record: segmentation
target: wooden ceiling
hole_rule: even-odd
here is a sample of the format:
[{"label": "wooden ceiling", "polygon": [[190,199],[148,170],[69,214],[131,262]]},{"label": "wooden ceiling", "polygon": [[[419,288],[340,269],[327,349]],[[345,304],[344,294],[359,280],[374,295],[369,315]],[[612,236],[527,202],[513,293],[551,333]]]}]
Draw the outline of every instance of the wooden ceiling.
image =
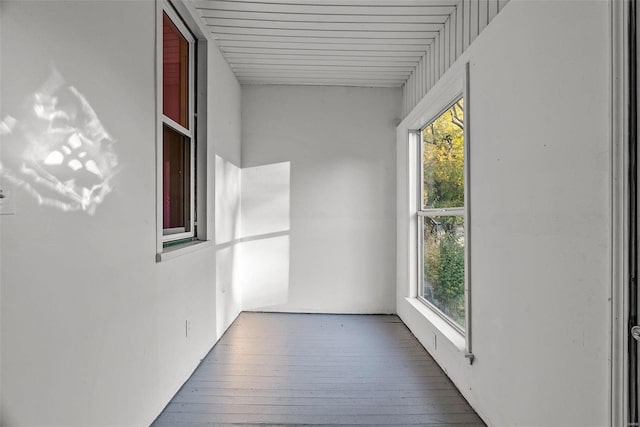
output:
[{"label": "wooden ceiling", "polygon": [[194,0],[193,4],[211,32],[227,60],[242,84],[283,84],[394,87],[403,85],[441,29],[451,13],[455,11],[458,0]]}]

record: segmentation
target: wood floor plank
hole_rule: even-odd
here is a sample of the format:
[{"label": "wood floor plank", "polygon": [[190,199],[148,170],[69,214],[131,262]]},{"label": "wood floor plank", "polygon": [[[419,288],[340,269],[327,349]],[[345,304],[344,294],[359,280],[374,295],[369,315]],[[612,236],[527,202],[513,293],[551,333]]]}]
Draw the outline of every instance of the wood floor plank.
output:
[{"label": "wood floor plank", "polygon": [[399,319],[393,315],[343,315],[242,313],[156,420],[153,427],[289,425],[427,426],[484,425],[449,379]]},{"label": "wood floor plank", "polygon": [[346,386],[357,386],[392,387],[396,386],[402,389],[422,388],[434,385],[451,385],[449,381],[433,374],[429,375],[420,375],[415,377],[401,376],[395,377],[337,376],[329,376],[317,377],[297,375],[294,379],[284,376],[265,376],[233,375],[202,375],[198,373],[193,376],[191,386],[223,386],[229,384],[237,388],[262,386],[267,387],[305,386],[314,389],[321,387],[326,384],[329,389],[333,387],[339,388],[349,388]]},{"label": "wood floor plank", "polygon": [[378,414],[391,415],[447,414],[452,413],[473,413],[472,409],[462,403],[446,405],[415,405],[410,408],[392,405],[329,405],[321,407],[313,405],[267,405],[245,404],[211,404],[189,403],[170,403],[166,408],[166,412],[188,412],[230,414],[246,413],[261,414],[290,414],[321,415],[327,413],[338,415],[374,415]]},{"label": "wood floor plank", "polygon": [[[339,390],[330,390],[326,391],[318,390],[304,390],[275,388],[269,389],[225,389],[217,387],[206,388],[200,387],[201,388],[188,389],[184,392],[193,394],[191,395],[228,396],[275,397],[289,397],[293,398],[302,397],[310,397],[320,399],[324,398],[328,399],[371,398],[385,398],[389,399],[418,398],[428,399],[438,396],[456,396],[458,392],[455,388],[448,388],[440,389],[434,388],[427,390],[355,390],[351,391]],[[175,396],[179,399],[184,395],[180,393]]]},{"label": "wood floor plank", "polygon": [[371,385],[398,385],[407,388],[415,385],[450,383],[445,379],[432,372],[418,373],[414,376],[406,375],[386,375],[377,372],[369,376],[365,375],[350,375],[346,373],[342,376],[337,372],[332,373],[288,371],[269,373],[263,375],[216,373],[209,371],[200,371],[191,378],[196,381],[207,382],[224,382],[236,384],[236,386],[255,385],[290,385],[301,384],[305,385],[326,384],[341,386],[345,384],[354,385],[360,384]]},{"label": "wood floor plank", "polygon": [[431,414],[409,415],[336,415],[328,413],[317,415],[285,414],[217,414],[207,414],[191,412],[178,413],[172,412],[164,412],[165,421],[206,423],[206,422],[229,423],[253,423],[257,424],[270,423],[285,425],[314,424],[367,424],[388,426],[398,424],[421,423],[427,424],[440,423],[476,423],[480,420],[476,414],[445,414],[441,415]]},{"label": "wood floor plank", "polygon": [[[154,423],[154,427],[281,427],[287,424],[255,423],[229,423],[207,422],[193,422],[159,421]],[[486,425],[482,422],[478,423],[429,423],[393,424],[394,427],[475,427],[482,427]],[[296,423],[295,426],[300,427],[343,427],[357,425],[360,427],[380,427],[380,424],[300,424]]]},{"label": "wood floor plank", "polygon": [[301,397],[263,396],[228,396],[196,394],[177,394],[171,402],[174,403],[232,404],[250,404],[273,405],[304,406],[311,406],[326,407],[338,405],[353,406],[370,405],[389,405],[409,407],[424,404],[425,400],[432,404],[442,405],[455,404],[466,404],[466,402],[460,395],[444,396],[438,394],[425,399],[425,397],[383,398],[363,397],[332,397],[328,398],[324,397]]}]

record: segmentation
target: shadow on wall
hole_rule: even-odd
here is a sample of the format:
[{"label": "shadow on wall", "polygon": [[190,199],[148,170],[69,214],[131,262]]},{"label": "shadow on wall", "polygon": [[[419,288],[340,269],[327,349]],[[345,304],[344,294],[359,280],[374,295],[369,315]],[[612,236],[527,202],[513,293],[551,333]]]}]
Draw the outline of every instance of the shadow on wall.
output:
[{"label": "shadow on wall", "polygon": [[0,136],[2,140],[3,162],[0,166],[0,176],[3,190],[7,192],[7,186],[19,188],[31,195],[41,205],[48,205],[64,211],[84,211],[93,216],[97,207],[112,190],[111,180],[117,171],[118,159],[113,147],[115,142],[107,132],[86,98],[74,87],[66,84],[64,79],[54,67],[47,81],[29,97],[19,111],[4,117],[0,123]]}]

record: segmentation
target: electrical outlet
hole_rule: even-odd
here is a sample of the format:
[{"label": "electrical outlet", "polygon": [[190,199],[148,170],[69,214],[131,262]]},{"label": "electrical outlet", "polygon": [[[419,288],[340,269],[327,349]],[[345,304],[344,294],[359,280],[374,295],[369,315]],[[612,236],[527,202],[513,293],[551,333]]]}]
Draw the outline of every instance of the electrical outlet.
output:
[{"label": "electrical outlet", "polygon": [[433,336],[433,349],[436,350],[437,350],[437,335],[434,331]]},{"label": "electrical outlet", "polygon": [[189,319],[185,320],[185,337],[188,338],[191,332],[191,320],[187,320]]},{"label": "electrical outlet", "polygon": [[14,188],[5,184],[6,183],[0,183],[0,215],[15,215],[15,203]]}]

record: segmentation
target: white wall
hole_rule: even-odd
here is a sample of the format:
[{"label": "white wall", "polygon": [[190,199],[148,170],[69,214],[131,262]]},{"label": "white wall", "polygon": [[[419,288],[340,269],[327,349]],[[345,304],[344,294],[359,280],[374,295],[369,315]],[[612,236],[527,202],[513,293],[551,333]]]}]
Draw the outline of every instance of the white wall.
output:
[{"label": "white wall", "polygon": [[[53,63],[68,82],[84,94],[113,138],[121,169],[112,182],[114,188],[92,216],[81,211],[66,212],[41,204],[21,189],[15,193],[16,215],[2,217],[2,289],[1,308],[3,425],[126,426],[149,425],[239,311],[238,294],[233,278],[223,286],[216,286],[216,259],[226,266],[215,246],[156,264],[155,100],[155,3],[151,1],[108,1],[2,2],[1,93],[3,114],[20,115],[26,100],[48,78]],[[209,47],[211,103],[208,110],[209,200],[214,200],[216,150],[228,161],[239,165],[240,121],[240,87],[214,46]],[[1,146],[3,164],[20,155],[20,147]],[[238,203],[239,190],[228,195],[221,214]],[[216,221],[218,233],[229,235],[235,226]],[[185,335],[185,320],[192,321],[188,339]]]},{"label": "white wall", "polygon": [[279,86],[242,86],[242,149],[243,183],[242,213],[243,299],[245,309],[277,311],[366,313],[395,311],[394,294],[395,256],[395,120],[400,115],[400,89]]},{"label": "white wall", "polygon": [[222,334],[237,316],[242,308],[241,291],[239,280],[239,252],[237,240],[240,232],[241,146],[241,87],[217,46],[213,42],[209,44],[209,84],[211,88],[208,113],[214,151],[213,155],[209,155],[209,165],[215,165],[215,206],[208,205],[209,212],[215,211],[216,275],[216,338],[220,338]]},{"label": "white wall", "polygon": [[[2,341],[0,335],[0,425],[2,423],[3,415],[2,386]],[[0,334],[2,330],[2,291],[1,293],[2,285],[2,246],[0,240]],[[2,88],[2,67],[0,67],[0,118],[4,117],[4,110],[2,100],[3,93]],[[0,36],[2,33],[2,20],[3,9],[2,4],[0,1]],[[0,215],[0,237],[2,234],[2,219]],[[1,61],[2,49],[2,44],[0,41],[0,59]],[[1,136],[0,141],[1,143]]]},{"label": "white wall", "polygon": [[216,179],[215,187],[216,237],[216,314],[217,318],[216,327],[216,339],[220,338],[226,329],[237,316],[242,308],[242,298],[240,282],[240,251],[239,244],[240,222],[241,170],[235,164],[216,155],[215,160],[216,169],[215,173]]},{"label": "white wall", "polygon": [[[409,155],[404,130],[419,125],[419,112],[411,113],[398,130],[398,214],[399,222],[398,313],[488,423],[497,426],[608,426],[608,389],[610,312],[608,299],[611,282],[611,154],[609,98],[609,27],[608,1],[542,1],[512,0],[477,38],[450,73],[462,73],[461,61],[471,62],[470,130],[471,206],[471,266],[473,346],[476,361],[470,366],[456,340],[448,340],[407,296],[410,292],[415,251],[411,244],[408,180]],[[446,75],[415,110],[437,108],[432,104],[446,89]]]}]

